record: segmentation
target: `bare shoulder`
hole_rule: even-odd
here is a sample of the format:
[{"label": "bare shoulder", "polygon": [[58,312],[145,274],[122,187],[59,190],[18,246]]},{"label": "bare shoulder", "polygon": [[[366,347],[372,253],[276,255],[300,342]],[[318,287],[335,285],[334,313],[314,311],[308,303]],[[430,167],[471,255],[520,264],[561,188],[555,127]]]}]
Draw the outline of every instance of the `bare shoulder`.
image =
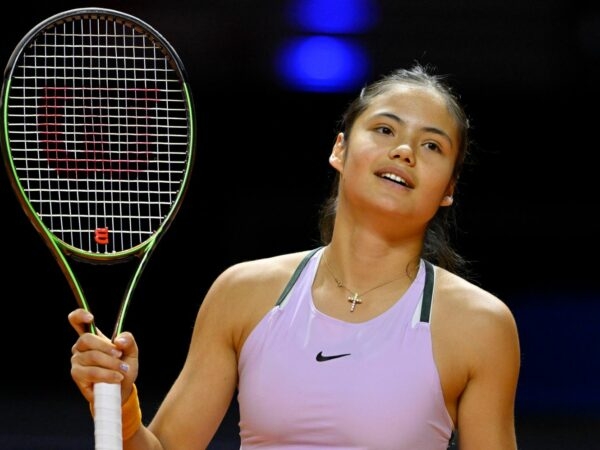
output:
[{"label": "bare shoulder", "polygon": [[235,334],[234,338],[238,346],[242,344],[249,333],[265,314],[274,307],[277,301],[299,264],[309,251],[301,251],[282,255],[240,262],[229,267],[220,274],[210,288],[200,308],[200,313],[211,318],[215,322],[219,323],[221,327],[228,327]]},{"label": "bare shoulder", "polygon": [[468,318],[471,325],[490,325],[490,322],[506,326],[514,326],[514,318],[512,312],[504,301],[492,293],[463,278],[436,266],[435,299],[436,304],[444,314],[445,320],[458,321],[463,321]]},{"label": "bare shoulder", "polygon": [[291,253],[264,258],[240,262],[233,265],[226,269],[217,279],[215,284],[223,285],[229,290],[243,290],[247,295],[249,290],[253,292],[258,288],[264,293],[271,291],[279,293],[281,292],[303,258],[310,251],[302,251],[300,252]]},{"label": "bare shoulder", "polygon": [[[465,357],[471,361],[481,361],[484,355],[499,358],[503,355],[510,359],[518,358],[519,346],[516,322],[512,312],[504,301],[492,293],[459,276],[440,268],[436,266],[436,276],[434,298],[432,313],[432,331],[438,335],[438,346],[442,347],[450,353],[458,351]],[[456,354],[453,356],[460,360],[460,356]]]},{"label": "bare shoulder", "polygon": [[447,408],[462,437],[461,447],[481,448],[483,442],[495,442],[496,448],[514,448],[514,404],[520,368],[520,350],[516,322],[508,305],[494,294],[452,273],[437,267],[432,308],[431,329],[433,348]]},{"label": "bare shoulder", "polygon": [[459,276],[437,267],[431,325],[437,348],[443,350],[441,354],[451,356],[457,362],[462,361],[471,366],[475,361],[484,363],[488,357],[499,359],[504,357],[516,365],[519,358],[519,344],[517,326],[512,312],[504,301],[492,293]]},{"label": "bare shoulder", "polygon": [[474,379],[478,380],[474,385],[485,386],[495,392],[504,392],[507,398],[512,396],[518,375],[520,364],[520,350],[516,322],[508,305],[494,294],[458,276],[436,266],[436,274],[431,321],[431,328],[435,357],[442,383],[448,409],[456,421],[458,400],[464,397],[464,392]]}]

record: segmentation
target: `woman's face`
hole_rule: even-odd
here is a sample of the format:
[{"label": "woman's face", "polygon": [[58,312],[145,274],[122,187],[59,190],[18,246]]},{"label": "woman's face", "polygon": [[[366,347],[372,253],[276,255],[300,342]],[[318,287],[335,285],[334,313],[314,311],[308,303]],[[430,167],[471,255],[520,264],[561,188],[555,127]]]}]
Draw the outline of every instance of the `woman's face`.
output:
[{"label": "woman's face", "polygon": [[451,205],[454,186],[452,175],[459,148],[459,134],[456,121],[448,109],[444,98],[433,89],[401,83],[373,99],[372,103],[357,119],[349,136],[338,135],[330,159],[331,165],[340,172],[339,204],[347,203],[353,212],[374,211],[402,218],[404,222],[409,219],[419,228],[424,229],[439,207]]}]

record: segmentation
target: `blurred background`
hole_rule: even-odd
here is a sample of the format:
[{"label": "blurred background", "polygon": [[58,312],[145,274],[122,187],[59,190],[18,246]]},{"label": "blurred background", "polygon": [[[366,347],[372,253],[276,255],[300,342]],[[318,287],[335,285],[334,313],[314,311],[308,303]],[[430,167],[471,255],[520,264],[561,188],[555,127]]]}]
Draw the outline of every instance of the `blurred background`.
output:
[{"label": "blurred background", "polygon": [[[598,285],[597,160],[599,149],[598,106],[600,98],[600,3],[560,0],[416,0],[299,0],[135,1],[16,3],[0,29],[0,63],[5,65],[20,39],[39,22],[61,11],[86,6],[103,6],[132,14],[154,26],[177,50],[189,74],[198,119],[196,164],[188,197],[143,274],[124,327],[135,332],[141,347],[141,374],[138,382],[145,419],[150,419],[183,364],[197,309],[212,280],[226,267],[239,261],[312,248],[318,244],[317,210],[328,193],[333,175],[327,160],[342,111],[364,83],[394,69],[417,61],[436,67],[458,90],[473,123],[474,165],[467,167],[455,202],[460,226],[455,245],[471,262],[479,284],[503,299],[513,311],[521,333],[522,363],[516,414],[520,450],[598,450],[597,433],[600,427],[600,328],[600,289]],[[5,176],[0,176],[0,234],[4,236],[3,293],[0,333],[5,350],[0,391],[0,448],[4,450],[93,449],[93,428],[88,408],[70,378],[70,348],[76,338],[66,319],[76,304],[61,271],[19,206]],[[239,449],[236,411],[232,408],[211,449]],[[108,333],[115,318],[109,312],[99,325]]]}]

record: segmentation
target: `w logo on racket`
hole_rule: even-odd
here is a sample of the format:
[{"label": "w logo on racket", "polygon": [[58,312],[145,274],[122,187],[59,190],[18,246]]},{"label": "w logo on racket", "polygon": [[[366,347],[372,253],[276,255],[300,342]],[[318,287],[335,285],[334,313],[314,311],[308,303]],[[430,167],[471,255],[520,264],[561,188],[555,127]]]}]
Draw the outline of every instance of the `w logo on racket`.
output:
[{"label": "w logo on racket", "polygon": [[[179,200],[189,171],[193,121],[191,103],[180,62],[168,44],[155,34],[146,34],[147,27],[131,28],[136,19],[106,16],[102,20],[93,12],[88,16],[68,13],[48,27],[31,33],[32,42],[14,53],[9,72],[11,79],[5,85],[6,108],[5,113],[9,162],[35,216],[49,230],[70,246],[89,252],[114,255],[142,245],[160,229]],[[112,239],[94,234],[106,225],[111,229]],[[72,36],[67,44],[64,36]]]},{"label": "w logo on racket", "polygon": [[[75,178],[97,178],[120,179],[134,177],[136,173],[148,171],[148,164],[153,158],[152,152],[155,147],[155,134],[152,129],[156,127],[159,119],[157,112],[160,107],[159,89],[155,88],[129,88],[86,86],[79,87],[46,87],[41,97],[37,115],[39,139],[44,149],[46,159],[49,167],[57,171],[59,175]],[[115,115],[113,111],[120,111],[126,108],[129,114]]]}]

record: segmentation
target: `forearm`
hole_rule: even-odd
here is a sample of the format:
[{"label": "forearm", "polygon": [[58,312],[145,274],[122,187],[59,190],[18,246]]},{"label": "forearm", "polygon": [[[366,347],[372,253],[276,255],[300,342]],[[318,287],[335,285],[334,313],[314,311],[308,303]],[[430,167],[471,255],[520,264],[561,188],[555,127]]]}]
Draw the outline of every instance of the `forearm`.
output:
[{"label": "forearm", "polygon": [[133,389],[127,401],[122,406],[122,428],[123,450],[164,450],[158,438],[147,428],[142,424],[142,417],[137,388],[133,384]]},{"label": "forearm", "polygon": [[137,430],[133,436],[123,442],[123,450],[165,450],[160,442],[156,436],[147,428],[142,424]]}]

